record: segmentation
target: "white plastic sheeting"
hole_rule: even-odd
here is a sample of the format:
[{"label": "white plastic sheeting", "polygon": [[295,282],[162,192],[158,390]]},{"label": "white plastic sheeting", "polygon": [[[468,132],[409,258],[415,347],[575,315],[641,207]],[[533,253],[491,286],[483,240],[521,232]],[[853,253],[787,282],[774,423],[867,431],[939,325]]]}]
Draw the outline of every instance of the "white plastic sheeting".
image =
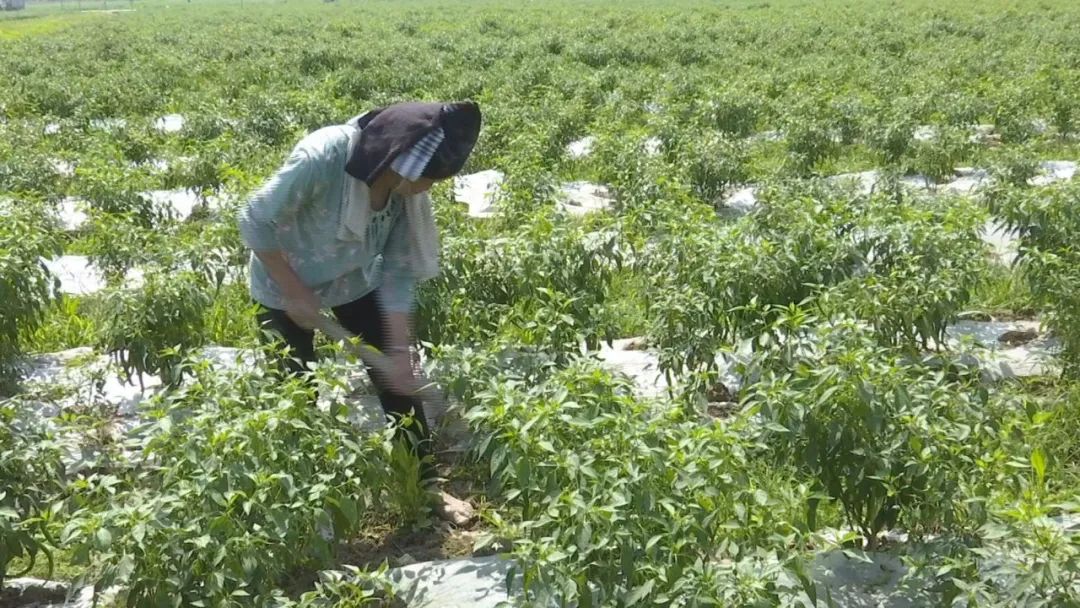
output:
[{"label": "white plastic sheeting", "polygon": [[[150,201],[155,208],[165,211],[178,220],[182,221],[189,217],[198,206],[203,203],[202,199],[194,192],[184,189],[154,190],[141,193],[141,196]],[[83,227],[89,218],[90,203],[81,197],[65,197],[53,211],[65,231],[76,231]],[[211,195],[205,202],[209,209],[221,208],[222,199]]]},{"label": "white plastic sheeting", "polygon": [[1012,265],[1018,256],[1019,237],[1015,230],[1009,230],[1000,220],[989,219],[984,226],[982,236],[984,242],[988,244],[998,260],[1005,265]]},{"label": "white plastic sheeting", "polygon": [[[855,185],[857,192],[865,195],[870,194],[878,190],[886,178],[879,170],[869,170],[861,172],[840,174],[826,178],[832,183],[843,186]],[[899,178],[900,183],[904,186],[916,190],[928,190],[931,184],[929,179],[921,175],[906,175]]]},{"label": "white plastic sheeting", "polygon": [[559,189],[559,207],[572,215],[583,215],[594,212],[609,210],[613,203],[613,198],[608,188],[603,185],[582,181],[563,183]]},{"label": "white plastic sheeting", "polygon": [[[48,601],[55,598],[56,603],[43,603],[35,599],[24,604],[20,598],[16,598],[13,606],[24,606],[24,608],[92,608],[96,605],[109,605],[105,598],[115,598],[117,588],[107,590],[100,595],[96,604],[93,586],[86,586],[79,588],[71,589],[68,584],[60,581],[49,581],[28,577],[4,579],[4,590],[16,590],[21,594],[44,599]],[[70,591],[71,598],[67,599]]]},{"label": "white plastic sheeting", "polygon": [[[947,329],[949,346],[956,349],[970,342],[979,348],[972,355],[977,358],[984,374],[991,379],[1029,377],[1055,374],[1057,366],[1055,355],[1060,352],[1061,346],[1058,340],[1044,333],[1039,322],[1026,320],[1004,322],[960,321]],[[1008,334],[1028,334],[1032,339],[1019,343],[1004,342],[1001,338]]]},{"label": "white plastic sheeting", "polygon": [[973,193],[977,190],[990,184],[990,176],[988,171],[980,169],[970,168],[956,168],[957,179],[938,186],[938,190],[942,192],[957,194],[969,194]]},{"label": "white plastic sheeting", "polygon": [[587,136],[570,143],[566,148],[568,156],[573,159],[579,159],[587,157],[592,153],[596,140],[596,136]]},{"label": "white plastic sheeting", "polygon": [[[633,382],[636,396],[643,399],[666,399],[672,386],[659,368],[659,353],[645,346],[645,339],[640,337],[612,341],[612,345],[602,344],[600,350],[591,353],[600,360],[603,366],[612,372],[624,375]],[[736,391],[743,385],[743,380],[734,370],[736,361],[743,360],[750,355],[749,342],[744,342],[736,354],[721,353],[716,356],[717,367],[720,371],[719,381],[730,391]]]},{"label": "white plastic sheeting", "polygon": [[130,383],[123,381],[111,367],[107,356],[94,354],[90,347],[81,347],[34,357],[24,371],[22,379],[25,388],[32,393],[36,388],[61,387],[66,394],[60,399],[47,403],[42,403],[38,411],[43,416],[56,416],[63,410],[71,407],[93,403],[106,403],[115,406],[120,416],[133,416],[139,403],[153,391],[162,385],[159,377],[151,375],[144,376],[141,382],[136,378]]},{"label": "white plastic sheeting", "polygon": [[733,194],[729,195],[725,201],[725,206],[739,213],[748,213],[758,206],[757,196],[757,188],[752,186],[748,186],[735,191]]},{"label": "white plastic sheeting", "polygon": [[918,125],[913,132],[912,137],[915,141],[922,142],[926,142],[934,140],[937,136],[937,128],[931,125]]},{"label": "white plastic sheeting", "polygon": [[1041,174],[1031,180],[1032,185],[1040,186],[1047,185],[1054,182],[1073,179],[1077,171],[1077,163],[1073,161],[1046,161],[1039,164],[1040,168]]},{"label": "white plastic sheeting", "polygon": [[[499,556],[484,557],[422,562],[390,570],[389,575],[397,588],[399,596],[411,608],[496,608],[517,597],[509,594],[507,583],[513,561]],[[519,591],[522,585],[518,581],[513,587]]]},{"label": "white plastic sheeting", "polygon": [[185,122],[184,116],[177,114],[168,114],[157,119],[154,124],[155,129],[164,133],[175,133],[180,131],[183,129]]},{"label": "white plastic sheeting", "polygon": [[81,228],[85,224],[88,219],[87,209],[89,204],[83,199],[76,197],[66,197],[61,201],[56,210],[56,213],[63,229],[67,231],[75,231]]},{"label": "white plastic sheeting", "polygon": [[634,382],[636,393],[641,398],[661,398],[667,394],[669,386],[659,368],[659,360],[656,352],[645,350],[622,350],[617,344],[614,348],[603,345],[600,351],[595,353],[607,368],[615,373],[624,374]]},{"label": "white plastic sheeting", "polygon": [[72,177],[75,173],[75,164],[69,161],[62,159],[54,158],[49,161],[51,165],[57,174],[63,177]]},{"label": "white plastic sheeting", "polygon": [[[141,380],[133,376],[130,382],[120,376],[117,369],[106,355],[97,355],[87,346],[64,351],[34,356],[25,365],[21,374],[23,385],[29,395],[40,389],[55,389],[49,392],[63,396],[46,402],[38,403],[36,412],[42,416],[51,417],[70,407],[92,403],[110,404],[116,407],[118,416],[135,417],[140,404],[163,386],[157,375],[144,375]],[[359,426],[373,429],[386,423],[377,398],[371,392],[366,372],[359,366],[342,364],[347,366],[344,386],[327,389],[320,394],[318,406],[326,409],[333,399],[340,399],[354,406],[350,419]],[[254,368],[256,361],[254,351],[219,346],[207,346],[196,352],[195,359],[209,362],[214,368],[223,371]]]},{"label": "white plastic sheeting", "polygon": [[747,140],[752,142],[757,141],[774,142],[778,142],[783,140],[785,136],[783,132],[779,130],[769,130],[761,132],[748,136]]},{"label": "white plastic sheeting", "polygon": [[[59,292],[68,295],[87,295],[95,293],[105,288],[106,282],[103,273],[91,263],[87,256],[77,255],[66,255],[50,260],[44,260],[46,267],[60,282]],[[134,287],[142,284],[143,274],[140,269],[131,269],[126,276],[126,284]]]},{"label": "white plastic sheeting", "polygon": [[[933,605],[937,599],[928,581],[912,575],[897,551],[864,552],[853,550],[845,551],[834,549],[821,551],[811,558],[807,574],[818,588],[819,596],[827,595],[837,608],[913,608]],[[520,600],[520,568],[511,593],[506,586],[514,565],[512,558],[501,556],[489,556],[422,562],[391,569],[389,575],[399,595],[410,608],[492,608],[516,605]],[[801,583],[784,571],[776,580],[779,587],[797,594],[802,588]],[[984,559],[982,567],[992,567],[996,557]],[[537,599],[535,606],[558,605],[552,602]]]},{"label": "white plastic sheeting", "polygon": [[127,120],[123,118],[105,118],[101,119],[92,119],[90,122],[91,127],[109,132],[112,132],[126,128],[127,124]]},{"label": "white plastic sheeting", "polygon": [[[940,194],[971,195],[993,183],[988,171],[976,168],[962,167],[955,170],[955,179],[935,186],[926,176],[910,175],[900,177],[900,183],[909,190]],[[1000,261],[1009,265],[1016,259],[1017,237],[1015,233],[1007,230],[999,221],[989,221],[983,232],[984,240],[990,245]],[[884,174],[877,170],[838,174],[825,179],[841,187],[854,187],[860,194],[869,194],[878,190],[885,178]],[[1077,163],[1073,161],[1044,161],[1039,164],[1039,174],[1030,180],[1031,186],[1043,186],[1072,179],[1077,173]],[[749,213],[759,205],[756,186],[751,185],[735,190],[724,199],[724,206],[734,213],[741,214]]]},{"label": "white plastic sheeting", "polygon": [[468,215],[477,218],[489,217],[495,214],[497,201],[503,183],[505,179],[505,174],[496,170],[486,170],[476,173],[455,177],[454,184],[454,195],[456,201],[468,205]]},{"label": "white plastic sheeting", "polygon": [[[491,217],[497,213],[499,196],[505,179],[505,174],[496,170],[487,170],[476,173],[455,177],[454,192],[455,201],[468,205],[468,215],[477,218]],[[613,203],[613,198],[607,186],[583,181],[576,181],[560,184],[557,194],[559,207],[570,214],[581,215],[610,209]]]},{"label": "white plastic sheeting", "polygon": [[[202,201],[198,195],[188,189],[176,189],[172,190],[155,190],[146,192],[141,195],[151,201],[156,208],[170,210],[180,220],[186,219]],[[206,204],[212,208],[216,207],[220,201],[212,197]]]},{"label": "white plastic sheeting", "polygon": [[661,153],[662,147],[662,140],[658,137],[653,136],[646,139],[643,145],[643,148],[647,156],[655,156]]},{"label": "white plastic sheeting", "polygon": [[157,171],[162,172],[167,171],[170,166],[170,162],[164,159],[156,158],[148,161],[147,160],[147,164]]}]

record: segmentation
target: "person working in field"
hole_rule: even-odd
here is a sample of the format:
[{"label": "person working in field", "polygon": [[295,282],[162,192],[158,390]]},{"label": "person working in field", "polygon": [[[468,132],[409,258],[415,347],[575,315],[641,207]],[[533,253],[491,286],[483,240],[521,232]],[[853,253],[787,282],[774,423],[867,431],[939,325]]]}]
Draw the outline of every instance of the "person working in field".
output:
[{"label": "person working in field", "polygon": [[[260,306],[259,323],[272,335],[281,337],[294,356],[284,363],[292,374],[304,373],[307,362],[314,360],[314,331],[324,307],[330,309],[343,327],[390,357],[392,370],[385,374],[369,372],[386,416],[394,419],[412,415],[416,424],[413,444],[422,460],[422,478],[429,483],[436,475],[430,461],[430,437],[421,401],[409,395],[415,384],[410,348],[416,283],[436,276],[439,268],[439,242],[428,191],[436,181],[452,177],[462,169],[478,138],[482,116],[476,103],[431,103],[407,102],[373,110],[342,125],[323,128],[302,139],[280,169],[239,209],[240,236],[250,250],[250,294]],[[456,523],[471,516],[468,505],[440,492],[438,511]]]}]

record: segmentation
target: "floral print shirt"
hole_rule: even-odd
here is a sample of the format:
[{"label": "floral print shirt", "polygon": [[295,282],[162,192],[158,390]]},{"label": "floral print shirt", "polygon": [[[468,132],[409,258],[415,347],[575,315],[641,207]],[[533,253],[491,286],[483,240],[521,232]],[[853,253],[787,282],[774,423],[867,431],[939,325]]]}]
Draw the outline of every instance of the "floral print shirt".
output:
[{"label": "floral print shirt", "polygon": [[298,275],[321,299],[324,306],[333,307],[353,301],[377,289],[384,310],[409,313],[414,305],[415,279],[409,263],[408,220],[402,197],[395,193],[381,210],[372,212],[366,235],[355,240],[343,240],[338,238],[346,177],[344,167],[348,153],[349,133],[344,127],[334,126],[315,131],[299,142],[281,168],[239,209],[238,221],[242,241],[253,250],[249,263],[249,287],[252,298],[267,307],[281,309],[285,307],[283,294],[253,251],[280,250]]}]

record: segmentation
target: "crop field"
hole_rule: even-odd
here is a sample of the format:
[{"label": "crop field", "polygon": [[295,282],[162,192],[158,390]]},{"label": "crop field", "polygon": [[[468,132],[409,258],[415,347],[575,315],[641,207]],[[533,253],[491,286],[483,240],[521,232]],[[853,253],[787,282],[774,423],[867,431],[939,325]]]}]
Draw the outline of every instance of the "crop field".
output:
[{"label": "crop field", "polygon": [[[33,5],[0,18],[0,606],[374,606],[855,606],[1080,607],[1080,177],[1080,4],[1069,0],[564,2],[560,0],[142,1]],[[305,134],[391,102],[413,100],[477,100],[485,116],[479,144],[461,175],[432,190],[442,247],[441,274],[419,290],[416,349],[451,406],[433,413],[442,483],[478,511],[473,523],[454,527],[431,514],[414,482],[415,457],[395,445],[360,364],[339,344],[322,338],[314,385],[275,377],[257,329],[235,213]]]}]

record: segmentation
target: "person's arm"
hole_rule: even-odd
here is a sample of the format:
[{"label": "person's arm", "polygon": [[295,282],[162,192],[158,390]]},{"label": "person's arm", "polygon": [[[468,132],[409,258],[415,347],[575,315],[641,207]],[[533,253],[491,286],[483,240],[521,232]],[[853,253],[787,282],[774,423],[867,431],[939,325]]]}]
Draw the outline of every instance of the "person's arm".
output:
[{"label": "person's arm", "polygon": [[302,327],[310,329],[314,326],[322,307],[320,299],[311,288],[305,285],[280,250],[261,250],[254,252],[266,269],[269,276],[277,284],[283,295],[287,313],[292,320]]},{"label": "person's arm", "polygon": [[408,346],[410,338],[411,316],[415,307],[415,294],[416,280],[411,260],[409,220],[406,212],[403,210],[391,229],[383,255],[383,278],[379,289],[380,305],[390,319],[391,330],[388,335],[389,343],[395,346]]},{"label": "person's arm", "polygon": [[268,274],[282,292],[289,316],[301,326],[310,328],[321,309],[319,298],[301,279],[288,262],[277,239],[277,230],[292,220],[298,208],[309,200],[315,184],[315,161],[304,147],[297,146],[283,165],[241,208],[239,214],[239,231],[243,241],[263,264]]},{"label": "person's arm", "polygon": [[383,279],[378,291],[380,306],[384,312],[386,339],[385,350],[394,362],[395,378],[391,378],[391,385],[403,392],[405,388],[414,388],[415,384],[412,371],[412,362],[409,349],[412,342],[413,321],[412,317],[415,306],[415,288],[416,282],[410,260],[409,240],[410,234],[407,215],[404,210],[391,229],[383,255]]}]

